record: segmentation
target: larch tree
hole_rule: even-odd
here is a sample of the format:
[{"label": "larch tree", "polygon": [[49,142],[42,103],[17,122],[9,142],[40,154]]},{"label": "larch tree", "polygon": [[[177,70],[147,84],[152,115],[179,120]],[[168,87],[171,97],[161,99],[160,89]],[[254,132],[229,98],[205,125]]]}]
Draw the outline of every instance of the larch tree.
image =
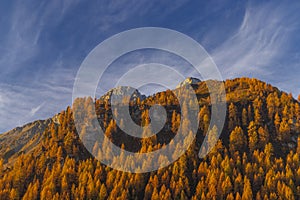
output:
[{"label": "larch tree", "polygon": [[229,146],[231,154],[233,155],[235,151],[243,151],[246,145],[246,138],[243,131],[241,127],[237,127],[231,132],[229,140]]}]

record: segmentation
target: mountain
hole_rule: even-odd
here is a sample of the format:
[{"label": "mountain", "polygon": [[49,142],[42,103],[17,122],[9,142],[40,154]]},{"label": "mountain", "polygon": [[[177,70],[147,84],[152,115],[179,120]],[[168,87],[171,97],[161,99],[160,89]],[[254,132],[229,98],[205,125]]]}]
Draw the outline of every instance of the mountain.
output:
[{"label": "mountain", "polygon": [[26,125],[22,127],[18,127],[12,130],[7,132],[0,135],[0,157],[7,161],[13,156],[16,157],[16,155],[18,155],[22,153],[27,153],[34,149],[36,145],[40,142],[42,134],[46,127],[50,124],[51,120],[49,119],[47,120],[40,120],[27,124]]},{"label": "mountain", "polygon": [[189,85],[195,85],[201,82],[201,80],[196,78],[190,77],[187,78],[183,81],[179,83],[176,87],[177,88],[184,87],[182,86]]},{"label": "mountain", "polygon": [[[88,106],[83,102],[92,101],[91,98],[78,99],[79,104],[74,104],[72,110],[70,107],[49,119],[36,121],[9,131],[0,135],[0,199],[300,199],[300,103],[289,94],[281,91],[277,88],[256,79],[238,78],[224,82],[226,91],[227,111],[226,122],[220,138],[209,137],[208,145],[217,141],[216,147],[203,159],[198,158],[199,149],[208,131],[214,133],[214,129],[208,130],[211,110],[210,97],[205,81],[201,81],[190,79],[199,102],[199,126],[196,138],[187,152],[175,162],[169,166],[150,173],[128,173],[115,170],[103,165],[90,154],[80,140],[74,124],[73,115],[73,110],[80,106]],[[109,101],[112,91],[108,93],[94,102],[98,122],[112,142],[116,145],[134,152],[150,152],[170,143],[179,129],[181,114],[181,110],[178,100],[170,89],[144,98],[137,90],[130,102],[129,112],[133,120],[139,125],[146,125],[150,123],[149,110],[152,105],[159,104],[165,107],[167,111],[167,120],[161,131],[157,135],[142,139],[133,137],[124,133],[112,119],[112,113]],[[190,126],[186,122],[182,129],[188,131]],[[123,95],[124,89],[120,89],[115,93]],[[105,149],[107,144],[98,144]],[[131,90],[127,88],[125,92]]]},{"label": "mountain", "polygon": [[105,100],[109,102],[111,99],[111,95],[114,94],[117,99],[129,95],[127,94],[131,94],[130,99],[130,100],[135,101],[139,98],[140,100],[144,100],[146,97],[146,96],[141,94],[137,89],[127,86],[119,86],[117,87],[112,89],[107,92],[107,93],[100,97],[100,100]]}]

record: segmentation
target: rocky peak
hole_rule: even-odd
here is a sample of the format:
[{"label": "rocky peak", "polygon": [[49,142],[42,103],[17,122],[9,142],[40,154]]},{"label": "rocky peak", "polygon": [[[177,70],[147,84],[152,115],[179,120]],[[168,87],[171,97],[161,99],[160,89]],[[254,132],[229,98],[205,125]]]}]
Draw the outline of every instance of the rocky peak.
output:
[{"label": "rocky peak", "polygon": [[136,101],[139,97],[141,101],[142,100],[146,98],[146,96],[141,94],[138,90],[129,86],[119,86],[110,90],[104,95],[101,97],[99,98],[103,100],[108,100],[108,102],[111,98],[111,96],[113,93],[113,91],[115,95],[116,93],[116,97],[118,97],[122,98],[128,94],[132,93],[131,98],[132,101]]},{"label": "rocky peak", "polygon": [[179,88],[189,84],[190,85],[199,84],[197,83],[201,82],[201,80],[196,78],[190,77],[187,78],[183,81],[178,84],[176,88]]}]

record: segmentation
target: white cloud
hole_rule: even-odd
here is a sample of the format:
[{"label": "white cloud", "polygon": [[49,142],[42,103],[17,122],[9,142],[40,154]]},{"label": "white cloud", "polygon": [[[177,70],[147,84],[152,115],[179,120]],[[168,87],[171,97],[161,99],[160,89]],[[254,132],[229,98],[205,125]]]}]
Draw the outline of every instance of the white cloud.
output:
[{"label": "white cloud", "polygon": [[[9,22],[7,33],[1,36],[0,61],[1,78],[0,85],[0,133],[7,130],[24,124],[34,120],[47,118],[60,111],[70,104],[71,100],[71,88],[74,74],[71,70],[65,69],[63,59],[61,56],[56,60],[46,63],[35,58],[39,56],[40,50],[45,47],[39,41],[41,35],[45,29],[60,22],[64,16],[66,12],[74,6],[74,1],[61,3],[55,1],[24,4],[20,2],[16,2],[13,6],[10,15],[6,17]],[[38,65],[36,71],[30,71],[30,76],[28,70],[32,65],[36,65],[36,61],[43,64]],[[43,71],[45,68],[44,64],[48,67],[47,72]],[[16,79],[12,81],[6,79],[11,79],[13,75]],[[35,62],[30,61],[36,59]]]},{"label": "white cloud", "polygon": [[67,87],[48,84],[34,86],[30,88],[16,85],[6,84],[0,84],[0,133],[29,122],[40,119],[45,119],[50,117],[64,109],[69,105],[71,105],[71,88]]},{"label": "white cloud", "polygon": [[44,107],[45,103],[44,101],[43,103],[39,105],[36,107],[32,108],[29,114],[30,117],[34,116],[42,107],[43,105]]},{"label": "white cloud", "polygon": [[120,23],[124,22],[130,18],[142,18],[149,12],[154,11],[158,8],[165,8],[158,14],[162,18],[168,14],[179,8],[181,6],[187,2],[183,0],[171,1],[145,1],[141,0],[133,1],[112,1],[106,0],[108,1],[103,2],[96,7],[97,11],[101,13],[101,17],[95,21],[99,23],[99,27],[101,31],[107,31],[108,29],[113,27]]},{"label": "white cloud", "polygon": [[212,52],[211,55],[220,68],[225,79],[228,78],[243,76],[265,77],[274,75],[272,68],[284,52],[288,47],[287,45],[294,27],[296,26],[295,21],[298,21],[284,5],[268,3],[258,6],[253,6],[249,5],[246,9],[242,23],[234,35],[229,38]]},{"label": "white cloud", "polygon": [[13,5],[10,16],[8,17],[9,25],[6,35],[1,35],[3,42],[1,45],[0,54],[0,60],[1,76],[5,76],[18,71],[22,70],[22,68],[26,67],[27,62],[39,55],[40,50],[45,47],[38,42],[44,30],[54,24],[59,24],[66,12],[76,4],[73,0],[71,4],[68,0],[63,3],[56,1],[33,2],[26,4],[21,2],[17,2]]}]

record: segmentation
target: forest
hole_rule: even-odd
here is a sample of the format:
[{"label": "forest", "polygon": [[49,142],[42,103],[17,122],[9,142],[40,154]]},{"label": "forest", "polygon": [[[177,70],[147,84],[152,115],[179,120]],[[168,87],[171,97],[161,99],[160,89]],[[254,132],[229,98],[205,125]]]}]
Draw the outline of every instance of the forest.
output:
[{"label": "forest", "polygon": [[[74,124],[73,108],[77,106],[84,106],[92,102],[96,112],[98,122],[111,142],[123,149],[133,152],[150,152],[172,143],[172,139],[177,132],[180,124],[181,115],[185,109],[180,107],[178,101],[171,90],[160,92],[142,99],[138,98],[130,101],[130,115],[137,124],[143,126],[149,124],[149,108],[156,103],[165,107],[168,116],[167,121],[162,130],[156,135],[143,139],[135,138],[124,133],[117,125],[112,116],[111,106],[108,98],[101,97],[94,100],[90,97],[78,99],[77,103],[61,112],[45,122],[45,128],[22,129],[18,131],[25,136],[12,142],[8,140],[12,132],[4,133],[0,138],[0,199],[22,199],[26,200],[43,199],[109,199],[113,200],[134,199],[138,200],[143,199],[163,200],[172,199],[219,199],[234,200],[269,199],[276,200],[281,199],[300,200],[300,95],[297,101],[291,94],[286,93],[271,85],[253,78],[238,78],[224,81],[226,93],[227,112],[225,125],[220,138],[214,137],[215,127],[209,130],[209,126],[211,115],[211,105],[209,93],[205,81],[192,85],[198,99],[199,110],[198,115],[199,125],[196,138],[188,150],[174,163],[164,168],[148,173],[131,173],[115,170],[103,164],[92,155],[85,147],[79,137],[86,129],[78,133]],[[213,136],[208,138],[208,144],[217,142],[211,152],[203,159],[198,158],[198,153],[203,140],[208,132]],[[105,151],[107,143],[95,145],[95,151],[100,151],[99,156],[105,156],[110,153]],[[189,124],[183,124],[182,132],[188,134],[189,130]],[[14,149],[12,144],[19,147]]]}]

